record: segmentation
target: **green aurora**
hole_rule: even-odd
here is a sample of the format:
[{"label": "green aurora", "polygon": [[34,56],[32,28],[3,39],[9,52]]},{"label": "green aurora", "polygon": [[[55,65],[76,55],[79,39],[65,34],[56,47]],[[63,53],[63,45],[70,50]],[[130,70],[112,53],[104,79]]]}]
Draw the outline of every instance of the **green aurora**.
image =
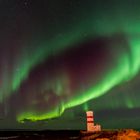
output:
[{"label": "green aurora", "polygon": [[[139,75],[140,67],[140,35],[139,37],[140,29],[140,20],[139,15],[140,11],[139,4],[135,1],[130,1],[125,2],[117,1],[102,3],[90,1],[81,1],[81,3],[73,2],[73,6],[68,6],[68,10],[64,9],[65,5],[56,2],[54,6],[50,1],[51,10],[54,11],[58,8],[58,12],[55,17],[51,11],[47,14],[57,21],[55,25],[47,23],[44,23],[42,28],[40,24],[41,32],[37,31],[31,32],[31,37],[25,36],[22,44],[14,50],[14,46],[8,48],[5,50],[12,50],[11,54],[4,51],[2,52],[6,54],[2,57],[4,59],[0,67],[4,62],[4,66],[2,67],[0,76],[2,80],[0,87],[0,101],[2,105],[13,96],[16,96],[17,93],[20,94],[21,87],[29,80],[29,77],[32,72],[39,65],[52,58],[60,55],[76,47],[80,44],[90,39],[95,40],[98,38],[107,38],[109,41],[108,46],[104,46],[110,51],[111,55],[109,64],[97,81],[94,81],[94,73],[91,74],[88,78],[90,85],[83,88],[81,85],[75,89],[69,89],[71,93],[67,92],[66,88],[69,87],[69,81],[71,81],[69,73],[62,68],[61,72],[49,79],[44,75],[45,78],[44,83],[39,84],[38,91],[45,90],[50,87],[54,90],[56,95],[60,96],[60,101],[45,110],[44,108],[42,112],[35,108],[33,103],[27,103],[26,107],[19,108],[15,114],[17,121],[24,122],[24,120],[37,121],[59,117],[63,114],[65,110],[80,105],[86,110],[88,109],[88,101],[99,98],[106,94],[114,88],[115,88],[119,85],[129,82]],[[140,104],[134,103],[130,97],[124,97],[124,106],[132,109],[136,107],[139,108]],[[118,35],[122,36],[124,41],[118,40],[121,42],[111,42],[111,39]],[[67,21],[62,20],[60,15],[64,16]],[[44,101],[48,101],[50,104],[49,98]],[[36,16],[35,20],[39,20]],[[35,30],[36,26],[32,27]],[[30,94],[29,97],[33,98]],[[30,102],[34,102],[34,99]],[[48,37],[50,33],[50,37]],[[46,97],[47,99],[47,92]]]},{"label": "green aurora", "polygon": [[[65,109],[73,107],[84,103],[92,99],[97,98],[105,94],[111,89],[115,86],[122,83],[126,82],[130,80],[137,75],[140,69],[140,61],[137,60],[139,60],[140,48],[139,49],[137,45],[136,42],[137,41],[133,42],[135,46],[130,47],[131,52],[126,52],[123,54],[119,55],[119,57],[117,61],[117,65],[108,71],[105,76],[101,78],[100,82],[95,84],[90,88],[85,91],[78,91],[73,97],[69,97],[69,99],[68,100],[63,102],[63,106],[61,111],[56,107],[53,111],[47,112],[41,115],[36,112],[26,112],[18,116],[18,120],[22,120],[27,119],[34,121],[46,119],[49,119],[55,117],[61,116]],[[132,103],[130,98],[129,100],[131,101],[126,102],[126,106],[129,108],[135,108],[135,107]],[[60,102],[59,107],[61,104]],[[128,54],[131,53],[130,55]]]}]

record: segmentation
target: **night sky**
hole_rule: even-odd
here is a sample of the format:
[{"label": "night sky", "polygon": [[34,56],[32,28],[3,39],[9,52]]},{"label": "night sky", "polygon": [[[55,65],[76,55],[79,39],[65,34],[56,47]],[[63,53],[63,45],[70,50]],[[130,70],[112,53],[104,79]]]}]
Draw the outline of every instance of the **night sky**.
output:
[{"label": "night sky", "polygon": [[0,0],[0,129],[86,129],[86,110],[93,110],[95,114],[95,122],[102,125],[103,128],[140,128],[140,85],[140,18],[140,0],[53,0]]}]

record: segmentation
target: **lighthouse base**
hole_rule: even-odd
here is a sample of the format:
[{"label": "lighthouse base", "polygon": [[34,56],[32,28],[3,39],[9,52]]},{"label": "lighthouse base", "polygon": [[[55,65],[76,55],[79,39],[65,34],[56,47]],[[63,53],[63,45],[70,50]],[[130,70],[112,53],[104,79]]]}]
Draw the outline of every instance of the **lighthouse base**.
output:
[{"label": "lighthouse base", "polygon": [[93,125],[87,128],[88,133],[89,132],[96,132],[101,131],[101,126],[99,125]]}]

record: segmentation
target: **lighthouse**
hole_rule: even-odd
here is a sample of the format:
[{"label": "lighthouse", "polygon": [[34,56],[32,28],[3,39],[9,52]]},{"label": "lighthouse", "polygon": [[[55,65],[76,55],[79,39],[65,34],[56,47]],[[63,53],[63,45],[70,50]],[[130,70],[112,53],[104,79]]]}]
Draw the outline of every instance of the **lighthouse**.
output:
[{"label": "lighthouse", "polygon": [[88,111],[86,112],[87,120],[87,131],[90,132],[94,132],[101,131],[101,126],[99,125],[95,125],[94,122],[94,115],[93,111]]}]

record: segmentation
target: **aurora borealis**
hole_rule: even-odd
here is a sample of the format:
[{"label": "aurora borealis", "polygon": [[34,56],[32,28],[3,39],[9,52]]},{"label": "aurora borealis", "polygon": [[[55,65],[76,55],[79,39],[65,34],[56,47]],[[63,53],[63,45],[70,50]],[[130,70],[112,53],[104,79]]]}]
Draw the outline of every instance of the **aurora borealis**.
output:
[{"label": "aurora borealis", "polygon": [[[140,72],[140,17],[139,0],[118,1],[114,0],[106,1],[100,0],[60,0],[25,0],[21,1],[17,0],[10,1],[6,0],[1,0],[0,5],[1,12],[0,16],[1,20],[0,26],[1,28],[0,65],[0,107],[1,129],[10,128],[10,129],[23,128],[29,128],[33,129],[35,124],[36,128],[51,129],[83,129],[85,118],[84,114],[86,110],[91,109],[95,111],[97,115],[97,119],[104,127],[113,128],[129,127],[139,128],[138,123],[134,124],[135,121],[140,122],[139,115],[140,105],[139,100],[140,96],[139,92]],[[60,123],[65,123],[62,127]],[[29,127],[27,123],[31,123]],[[83,121],[83,124],[78,124]],[[71,120],[74,124],[70,122]]]}]

